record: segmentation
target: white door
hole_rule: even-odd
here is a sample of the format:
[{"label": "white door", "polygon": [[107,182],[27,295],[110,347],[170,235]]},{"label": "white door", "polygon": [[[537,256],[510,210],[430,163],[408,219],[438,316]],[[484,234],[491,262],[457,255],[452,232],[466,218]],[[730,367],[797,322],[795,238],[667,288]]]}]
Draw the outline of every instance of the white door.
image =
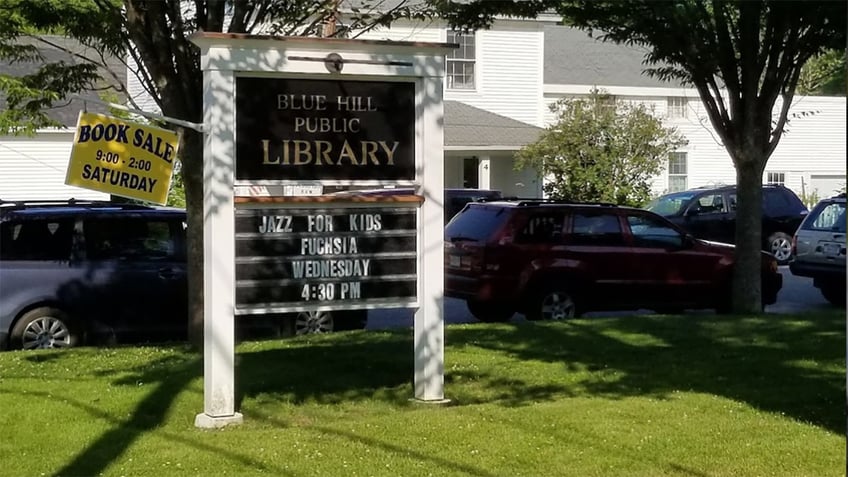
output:
[{"label": "white door", "polygon": [[811,175],[810,178],[809,193],[815,193],[820,199],[832,197],[845,190],[846,184],[846,177],[843,175]]}]

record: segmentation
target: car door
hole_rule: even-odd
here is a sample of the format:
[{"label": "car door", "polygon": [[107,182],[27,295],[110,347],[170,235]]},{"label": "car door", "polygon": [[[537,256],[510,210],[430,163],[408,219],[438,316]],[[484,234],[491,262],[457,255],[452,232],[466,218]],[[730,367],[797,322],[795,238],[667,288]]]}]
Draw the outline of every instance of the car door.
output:
[{"label": "car door", "polygon": [[570,216],[570,231],[566,240],[569,252],[568,259],[575,262],[572,266],[585,273],[589,282],[583,299],[588,300],[588,306],[595,309],[606,309],[627,308],[638,299],[638,292],[630,286],[632,269],[627,265],[631,253],[629,245],[625,242],[619,215],[613,212],[601,210],[577,209]]},{"label": "car door", "polygon": [[84,220],[84,230],[86,253],[90,270],[90,285],[97,290],[102,305],[99,316],[104,324],[117,332],[144,332],[185,329],[187,321],[187,295],[183,223],[179,219],[145,215],[114,217],[92,217]]},{"label": "car door", "polygon": [[630,264],[634,288],[639,290],[645,307],[670,308],[683,307],[711,301],[714,284],[714,275],[720,255],[698,249],[690,238],[659,217],[634,211],[625,215],[632,248]]},{"label": "car door", "polygon": [[684,213],[684,228],[696,237],[708,240],[729,243],[733,243],[733,235],[728,233],[728,223],[730,219],[731,213],[726,206],[726,199],[723,191],[714,191],[705,193],[699,196],[692,202]]}]

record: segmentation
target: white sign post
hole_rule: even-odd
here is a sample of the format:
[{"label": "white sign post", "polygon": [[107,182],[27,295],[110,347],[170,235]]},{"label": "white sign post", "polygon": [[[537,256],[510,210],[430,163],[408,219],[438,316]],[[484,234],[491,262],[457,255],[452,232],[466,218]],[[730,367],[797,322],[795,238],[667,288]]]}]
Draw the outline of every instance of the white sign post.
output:
[{"label": "white sign post", "polygon": [[[201,48],[201,66],[204,76],[204,122],[206,135],[204,158],[204,411],[196,416],[196,427],[214,428],[242,422],[242,415],[235,410],[234,321],[237,310],[235,231],[236,191],[258,187],[271,190],[301,185],[303,178],[296,180],[238,180],[237,164],[250,174],[263,169],[255,164],[286,166],[318,157],[328,162],[333,157],[358,165],[391,164],[397,147],[411,147],[414,152],[414,171],[398,180],[348,180],[339,176],[321,185],[415,185],[423,199],[417,213],[418,275],[414,335],[414,398],[422,402],[444,403],[443,202],[443,100],[444,54],[456,45],[425,43],[275,37],[206,33],[197,33],[191,40]],[[331,141],[282,140],[243,145],[237,135],[237,84],[240,78],[278,78],[300,80],[335,80],[346,85],[350,82],[401,82],[414,85],[414,123],[413,144],[400,145],[380,138],[360,141],[359,150],[344,141],[341,155],[331,156]],[[363,112],[363,117],[379,108],[367,98],[339,96],[334,107]],[[326,107],[332,101],[315,95],[312,108]],[[345,122],[352,134],[361,131],[360,122]],[[254,146],[260,153],[238,158],[236,150],[251,151]],[[290,109],[295,98],[288,96],[280,100]],[[278,156],[269,151],[274,147],[282,148]]]}]

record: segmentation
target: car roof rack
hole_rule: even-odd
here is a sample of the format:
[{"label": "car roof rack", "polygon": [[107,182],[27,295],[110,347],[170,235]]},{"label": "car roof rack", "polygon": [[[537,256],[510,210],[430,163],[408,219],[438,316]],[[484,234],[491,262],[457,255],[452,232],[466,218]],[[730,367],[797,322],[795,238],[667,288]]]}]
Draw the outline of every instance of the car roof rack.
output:
[{"label": "car roof rack", "polygon": [[38,208],[63,207],[104,208],[119,208],[125,210],[148,210],[152,208],[148,205],[133,203],[127,203],[98,200],[80,200],[73,198],[65,200],[26,200],[12,201],[0,199],[0,210],[4,211],[19,210],[34,207]]},{"label": "car roof rack", "polygon": [[545,198],[505,196],[501,198],[487,198],[479,200],[479,202],[490,202],[503,201],[516,202],[517,206],[521,207],[546,204],[580,205],[612,207],[617,207],[617,204],[606,202],[584,202],[565,199],[553,199]]}]

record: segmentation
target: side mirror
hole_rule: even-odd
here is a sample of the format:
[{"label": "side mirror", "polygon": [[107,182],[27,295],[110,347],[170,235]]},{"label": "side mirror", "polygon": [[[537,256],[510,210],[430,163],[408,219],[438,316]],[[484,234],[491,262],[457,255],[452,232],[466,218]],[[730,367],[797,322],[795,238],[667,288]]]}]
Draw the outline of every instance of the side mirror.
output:
[{"label": "side mirror", "polygon": [[699,207],[692,207],[688,209],[684,212],[684,217],[690,217],[699,215],[700,211]]}]

